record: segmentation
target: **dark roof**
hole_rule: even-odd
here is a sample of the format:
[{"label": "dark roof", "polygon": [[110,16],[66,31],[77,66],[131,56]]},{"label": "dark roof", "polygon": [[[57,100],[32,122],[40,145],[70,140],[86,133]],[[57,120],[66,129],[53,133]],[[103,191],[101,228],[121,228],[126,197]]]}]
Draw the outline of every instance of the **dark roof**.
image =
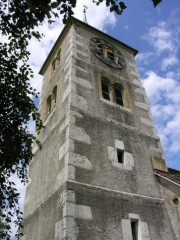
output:
[{"label": "dark roof", "polygon": [[154,169],[155,174],[159,175],[167,179],[168,180],[169,180],[175,183],[180,184],[180,171],[170,168],[168,168],[168,172],[167,172],[160,170]]}]

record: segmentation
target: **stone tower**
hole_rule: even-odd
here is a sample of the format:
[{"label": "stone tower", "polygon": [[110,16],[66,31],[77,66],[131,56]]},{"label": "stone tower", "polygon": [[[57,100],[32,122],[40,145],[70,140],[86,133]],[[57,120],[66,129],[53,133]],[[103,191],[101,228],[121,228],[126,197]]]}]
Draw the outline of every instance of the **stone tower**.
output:
[{"label": "stone tower", "polygon": [[163,171],[167,171],[159,139],[155,132],[146,98],[145,91],[140,82],[134,58],[137,53],[136,50],[96,29],[76,19],[72,18],[63,30],[41,69],[40,73],[44,76],[39,110],[41,114],[45,127],[38,137],[42,144],[41,151],[34,145],[34,157],[30,165],[29,174],[30,179],[26,194],[24,219],[24,234],[23,239],[30,240],[142,240],[176,240],[175,235],[158,182],[154,175],[153,167],[156,166]]}]

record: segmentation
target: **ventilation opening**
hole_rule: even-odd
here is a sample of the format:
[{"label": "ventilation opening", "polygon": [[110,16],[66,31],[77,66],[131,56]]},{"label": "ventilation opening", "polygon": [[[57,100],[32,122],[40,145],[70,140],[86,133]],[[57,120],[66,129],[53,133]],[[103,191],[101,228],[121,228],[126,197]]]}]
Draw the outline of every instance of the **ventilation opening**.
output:
[{"label": "ventilation opening", "polygon": [[124,163],[124,151],[122,150],[117,150],[117,152],[118,162],[122,164]]},{"label": "ventilation opening", "polygon": [[57,86],[55,86],[52,93],[53,107],[54,108],[55,108],[57,99]]},{"label": "ventilation opening", "polygon": [[132,236],[132,240],[138,240],[138,220],[131,220],[131,228]]},{"label": "ventilation opening", "polygon": [[52,100],[50,95],[47,100],[47,115],[49,115],[51,111],[52,107]]},{"label": "ventilation opening", "polygon": [[177,196],[174,196],[172,199],[173,204],[177,206],[179,204],[179,200]]}]

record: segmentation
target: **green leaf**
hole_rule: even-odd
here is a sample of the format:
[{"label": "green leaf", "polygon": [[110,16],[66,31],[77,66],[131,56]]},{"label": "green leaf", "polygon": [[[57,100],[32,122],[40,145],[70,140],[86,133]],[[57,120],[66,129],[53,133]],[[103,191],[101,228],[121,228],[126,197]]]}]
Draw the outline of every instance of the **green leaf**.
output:
[{"label": "green leaf", "polygon": [[110,12],[113,12],[114,11],[114,7],[113,5],[110,9]]},{"label": "green leaf", "polygon": [[126,9],[127,8],[124,2],[121,1],[119,4],[122,10]]},{"label": "green leaf", "polygon": [[52,2],[51,4],[51,8],[57,8],[59,5],[59,3],[57,2]]},{"label": "green leaf", "polygon": [[152,0],[154,7],[155,7],[163,0]]},{"label": "green leaf", "polygon": [[32,36],[34,36],[36,39],[40,40],[41,38],[41,37],[40,33],[36,31],[37,32],[33,31],[31,32]]}]

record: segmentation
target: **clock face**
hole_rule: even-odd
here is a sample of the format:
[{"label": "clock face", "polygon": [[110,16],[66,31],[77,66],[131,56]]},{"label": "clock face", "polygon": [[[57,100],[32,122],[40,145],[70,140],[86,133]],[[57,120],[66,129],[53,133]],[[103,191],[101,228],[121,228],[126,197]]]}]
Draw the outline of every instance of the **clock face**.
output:
[{"label": "clock face", "polygon": [[98,38],[91,38],[89,42],[89,46],[94,55],[103,62],[108,65],[115,68],[120,69],[121,69],[125,67],[125,61],[123,56],[119,50],[110,43],[105,40]]}]

